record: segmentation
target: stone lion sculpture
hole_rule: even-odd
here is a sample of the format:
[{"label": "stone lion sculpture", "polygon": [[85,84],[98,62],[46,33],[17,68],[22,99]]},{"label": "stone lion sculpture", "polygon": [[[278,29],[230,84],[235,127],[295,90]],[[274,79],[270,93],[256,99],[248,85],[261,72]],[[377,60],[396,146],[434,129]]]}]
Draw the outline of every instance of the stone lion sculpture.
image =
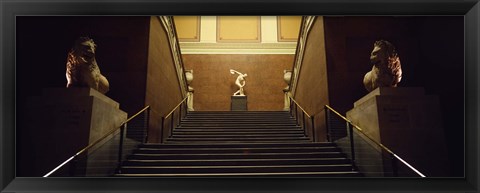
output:
[{"label": "stone lion sculpture", "polygon": [[397,87],[397,84],[401,81],[402,73],[400,59],[396,51],[394,46],[389,42],[384,40],[379,40],[374,43],[374,48],[371,53],[370,61],[373,66],[371,71],[365,74],[363,82],[365,87],[369,92],[379,87]]},{"label": "stone lion sculpture", "polygon": [[93,40],[87,37],[79,37],[75,42],[74,46],[68,54],[67,60],[66,69],[67,88],[74,87],[90,87],[99,91],[104,94],[109,91],[109,83],[105,76],[102,75],[96,61],[95,54],[96,49],[96,45]]}]

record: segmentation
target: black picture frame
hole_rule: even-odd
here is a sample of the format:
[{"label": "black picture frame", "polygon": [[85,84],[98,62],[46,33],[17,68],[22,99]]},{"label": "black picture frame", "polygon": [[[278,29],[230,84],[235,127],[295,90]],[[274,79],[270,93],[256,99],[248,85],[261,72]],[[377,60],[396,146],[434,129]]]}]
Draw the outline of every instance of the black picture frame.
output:
[{"label": "black picture frame", "polygon": [[[0,144],[0,188],[2,192],[197,192],[374,192],[478,192],[479,159],[478,134],[478,81],[479,48],[480,6],[477,0],[456,1],[452,0],[374,0],[366,1],[344,0],[340,1],[328,0],[265,0],[261,1],[247,0],[207,0],[203,1],[187,0],[155,0],[97,1],[78,0],[72,1],[49,1],[45,0],[33,1],[24,0],[6,1],[1,0],[0,5],[1,22],[0,73],[0,102],[1,115]],[[301,178],[20,178],[15,176],[15,28],[15,18],[19,15],[465,15],[465,90],[465,141],[466,161],[465,178],[390,179],[354,178],[329,179]]]}]

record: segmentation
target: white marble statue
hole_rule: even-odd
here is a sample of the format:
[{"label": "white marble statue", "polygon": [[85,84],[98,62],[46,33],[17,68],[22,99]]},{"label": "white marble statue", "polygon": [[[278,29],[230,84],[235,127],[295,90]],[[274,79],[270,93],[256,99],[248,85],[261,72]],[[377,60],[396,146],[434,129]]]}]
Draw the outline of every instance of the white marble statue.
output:
[{"label": "white marble statue", "polygon": [[193,96],[194,90],[192,86],[191,88],[191,83],[193,79],[193,70],[186,70],[185,73],[186,78],[187,82],[188,89],[187,96],[187,107],[188,111],[194,111],[193,104]]},{"label": "white marble statue", "polygon": [[239,75],[236,80],[235,83],[239,88],[240,89],[233,94],[235,96],[245,96],[243,87],[245,86],[245,77],[247,76],[246,72],[245,74],[243,74],[235,70],[231,69],[230,68],[230,73],[233,74],[237,73]]},{"label": "white marble statue", "polygon": [[400,59],[396,51],[394,46],[389,42],[384,40],[379,40],[374,43],[374,48],[371,53],[370,62],[373,66],[371,71],[365,74],[363,82],[366,90],[370,92],[378,87],[397,87],[397,84],[401,81],[402,75],[402,71],[401,66]]}]

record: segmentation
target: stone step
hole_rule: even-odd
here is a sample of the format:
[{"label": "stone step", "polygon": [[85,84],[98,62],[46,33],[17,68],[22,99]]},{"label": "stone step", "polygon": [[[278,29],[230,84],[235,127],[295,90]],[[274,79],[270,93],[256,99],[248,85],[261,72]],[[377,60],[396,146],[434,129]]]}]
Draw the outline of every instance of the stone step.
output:
[{"label": "stone step", "polygon": [[242,153],[246,154],[251,153],[286,153],[291,152],[289,153],[304,152],[337,152],[340,150],[335,147],[267,147],[263,148],[259,147],[252,148],[141,148],[137,149],[132,153],[139,154],[178,154],[182,153],[191,154],[209,153],[213,154],[220,153]]},{"label": "stone step", "polygon": [[203,120],[208,118],[209,119],[215,119],[226,120],[230,119],[234,120],[245,119],[251,119],[255,120],[268,118],[273,119],[293,119],[295,118],[288,114],[284,115],[190,115],[190,114],[186,116],[185,115],[184,119],[199,119]]},{"label": "stone step", "polygon": [[308,139],[304,139],[298,140],[299,139],[289,140],[280,140],[282,141],[276,140],[244,140],[236,139],[238,140],[220,141],[208,141],[190,140],[172,141],[166,141],[167,144],[190,144],[188,143],[199,144],[205,143],[214,144],[238,144],[249,143],[254,144],[273,143],[311,143],[311,141],[307,138]]},{"label": "stone step", "polygon": [[189,125],[181,125],[177,127],[174,128],[179,129],[302,129],[302,127],[297,125],[290,126],[282,125],[233,125],[213,126],[207,126]]},{"label": "stone step", "polygon": [[309,165],[330,164],[351,164],[351,160],[344,158],[306,158],[302,159],[218,159],[200,160],[202,161],[194,160],[129,160],[122,163],[126,166],[242,166],[252,166],[259,165],[257,166],[268,165],[296,165],[305,164]]},{"label": "stone step", "polygon": [[176,137],[168,138],[167,141],[222,141],[226,142],[231,141],[274,141],[293,140],[309,140],[309,138],[304,136],[300,137],[272,137],[268,136],[250,137],[237,137],[239,136],[231,137],[222,137],[209,136],[205,137],[181,137],[183,138]]},{"label": "stone step", "polygon": [[180,134],[174,133],[171,137],[170,139],[174,139],[197,138],[218,138],[222,139],[223,138],[230,139],[245,138],[249,139],[250,138],[258,138],[256,139],[265,138],[272,139],[277,137],[285,139],[286,138],[293,138],[304,137],[306,136],[302,133],[298,134],[257,134],[253,133],[241,134],[206,134],[202,133],[198,134]]},{"label": "stone step", "polygon": [[205,118],[224,119],[256,119],[263,118],[282,119],[289,119],[293,118],[293,116],[289,114],[275,115],[271,115],[251,114],[226,114],[228,115],[222,114],[212,114],[198,115],[194,115],[188,114],[183,118]]},{"label": "stone step", "polygon": [[295,120],[277,119],[261,119],[257,120],[251,119],[233,120],[229,119],[230,120],[209,119],[202,120],[198,119],[184,119],[180,122],[183,124],[187,123],[191,124],[200,123],[217,123],[236,124],[243,124],[247,123],[256,124],[260,123],[263,124],[270,124],[268,123],[277,124],[289,124],[296,123],[296,121]]},{"label": "stone step", "polygon": [[184,166],[180,167],[176,166],[125,166],[121,168],[121,173],[125,174],[132,173],[155,174],[168,173],[208,173],[251,173],[256,172],[261,173],[284,172],[337,172],[342,171],[344,172],[353,170],[351,164],[340,164],[338,165],[275,165],[253,166]]},{"label": "stone step", "polygon": [[[206,123],[190,124],[186,124],[182,123],[181,125],[175,126],[174,124],[175,127],[180,128],[202,127],[215,128],[240,128],[238,129],[245,128],[260,128],[258,129],[265,128],[302,128],[300,127],[294,123],[290,124],[235,124],[215,123]],[[171,126],[169,125],[164,125],[167,126]]]},{"label": "stone step", "polygon": [[295,122],[257,122],[259,123],[251,122],[181,122],[179,126],[189,127],[190,126],[211,126],[216,127],[220,126],[231,127],[240,127],[245,126],[249,127],[254,126],[260,126],[258,127],[265,126],[276,126],[291,127],[300,126]]},{"label": "stone step", "polygon": [[247,154],[239,153],[219,153],[215,154],[211,153],[189,154],[134,154],[129,155],[128,158],[130,160],[179,160],[177,159],[186,160],[199,160],[222,159],[289,159],[296,158],[294,159],[309,158],[342,158],[346,155],[340,152],[296,152],[292,153],[251,153]]},{"label": "stone step", "polygon": [[291,120],[295,118],[290,115],[243,115],[196,115],[188,115],[182,118],[185,119],[198,119],[203,120],[209,118],[222,120],[226,120],[233,119],[231,120],[250,119],[256,120],[261,119],[281,119],[279,120],[286,119]]},{"label": "stone step", "polygon": [[333,143],[329,142],[317,142],[313,143],[259,143],[254,144],[250,143],[225,144],[219,144],[215,143],[211,144],[205,143],[181,144],[169,144],[151,143],[141,144],[137,147],[142,148],[252,148],[259,147],[257,148],[266,147],[272,147],[270,148],[279,147],[332,147],[336,146]]},{"label": "stone step", "polygon": [[329,172],[313,172],[307,171],[309,172],[280,172],[272,173],[274,172],[266,173],[255,172],[249,173],[195,173],[173,174],[168,173],[164,174],[115,174],[116,177],[234,177],[232,178],[241,177],[359,177],[364,175],[356,171]]},{"label": "stone step", "polygon": [[232,130],[234,129],[226,130],[225,129],[219,130],[213,130],[203,129],[199,130],[191,129],[187,129],[179,130],[181,129],[178,129],[174,130],[173,135],[225,135],[241,135],[262,134],[270,134],[268,135],[275,134],[304,134],[304,130],[272,130],[274,129],[266,130]]},{"label": "stone step", "polygon": [[306,136],[301,126],[297,125],[295,120],[287,111],[228,111],[206,112],[193,111],[187,113],[186,117],[174,128],[171,136],[165,140],[165,144],[141,144],[127,158],[122,164],[121,173],[114,175],[118,177],[255,177],[307,176],[344,177],[362,176],[357,172],[352,170],[351,162],[346,156],[335,144],[328,142],[311,142],[310,138]]},{"label": "stone step", "polygon": [[287,111],[189,111],[188,113],[189,115],[202,114],[206,114],[210,115],[215,114],[219,114],[223,115],[228,114],[289,114],[289,112]]}]

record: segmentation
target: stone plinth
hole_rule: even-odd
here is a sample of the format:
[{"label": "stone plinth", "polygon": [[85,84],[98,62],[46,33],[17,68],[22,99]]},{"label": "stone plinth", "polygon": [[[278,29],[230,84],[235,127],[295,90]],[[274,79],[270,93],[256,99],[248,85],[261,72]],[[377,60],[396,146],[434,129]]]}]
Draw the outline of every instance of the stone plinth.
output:
[{"label": "stone plinth", "polygon": [[119,104],[96,90],[88,88],[48,88],[44,89],[41,96],[31,98],[28,104],[29,111],[29,124],[28,128],[31,134],[30,139],[38,159],[34,161],[40,173],[48,172],[78,151],[97,140],[114,129],[119,127],[127,118],[127,113],[119,109]]},{"label": "stone plinth", "polygon": [[247,96],[231,96],[231,110],[234,111],[247,111]]},{"label": "stone plinth", "polygon": [[390,88],[382,87],[374,90],[364,97],[354,103],[354,108],[346,113],[348,119],[361,128],[363,132],[378,142],[381,143],[415,167],[427,176],[446,176],[449,171],[446,148],[440,108],[438,96],[425,95],[423,88]]}]

